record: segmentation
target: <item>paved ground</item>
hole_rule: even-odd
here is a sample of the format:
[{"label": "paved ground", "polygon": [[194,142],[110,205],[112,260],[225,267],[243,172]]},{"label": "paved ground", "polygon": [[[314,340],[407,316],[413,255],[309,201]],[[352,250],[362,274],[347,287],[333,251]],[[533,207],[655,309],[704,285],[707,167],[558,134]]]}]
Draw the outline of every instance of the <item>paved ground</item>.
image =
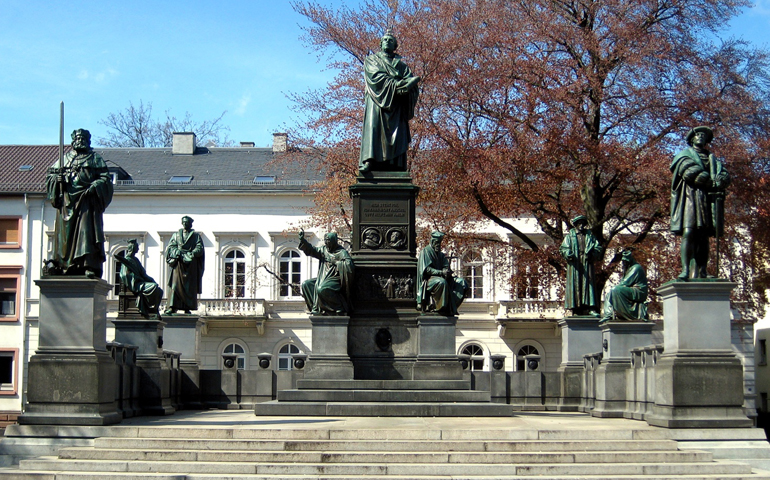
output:
[{"label": "paved ground", "polygon": [[205,411],[180,411],[171,416],[159,417],[141,417],[124,420],[119,426],[143,426],[184,427],[199,426],[207,428],[262,428],[289,429],[293,428],[342,429],[488,429],[554,430],[575,429],[605,429],[662,430],[658,427],[649,426],[646,422],[626,419],[597,418],[581,413],[540,412],[518,413],[513,417],[508,418],[492,417],[295,417],[257,417],[251,410],[207,410]]}]

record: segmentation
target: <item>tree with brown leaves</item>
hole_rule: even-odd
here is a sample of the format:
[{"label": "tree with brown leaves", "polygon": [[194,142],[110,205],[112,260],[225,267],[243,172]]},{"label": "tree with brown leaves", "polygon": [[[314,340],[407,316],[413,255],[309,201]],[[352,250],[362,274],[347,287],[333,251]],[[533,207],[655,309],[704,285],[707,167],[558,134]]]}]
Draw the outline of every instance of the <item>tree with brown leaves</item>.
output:
[{"label": "tree with brown leaves", "polygon": [[[742,287],[737,299],[759,306],[751,281],[766,260],[752,244],[751,238],[767,238],[767,222],[756,221],[757,213],[770,211],[761,189],[768,173],[770,76],[768,53],[736,39],[718,40],[717,33],[749,0],[411,0],[399,2],[367,0],[356,6],[328,8],[313,2],[296,2],[295,9],[311,21],[306,39],[339,74],[325,89],[292,95],[298,109],[310,119],[291,135],[302,148],[323,151],[325,180],[318,195],[314,218],[328,228],[349,229],[347,187],[355,182],[363,109],[362,62],[388,27],[398,36],[399,52],[422,79],[418,110],[411,124],[413,138],[409,158],[413,179],[421,188],[420,205],[427,228],[451,232],[458,249],[463,242],[503,244],[524,262],[530,256],[558,277],[564,267],[557,250],[574,216],[584,213],[592,231],[607,253],[596,269],[599,289],[616,267],[622,247],[633,246],[641,263],[655,266],[650,272],[652,288],[675,276],[678,246],[668,232],[671,156],[684,145],[684,136],[693,125],[709,125],[715,130],[714,151],[723,158],[736,179],[728,194],[722,275],[737,281]],[[508,232],[508,239],[478,234],[489,221]],[[532,219],[538,229],[524,231],[514,219]]]}]

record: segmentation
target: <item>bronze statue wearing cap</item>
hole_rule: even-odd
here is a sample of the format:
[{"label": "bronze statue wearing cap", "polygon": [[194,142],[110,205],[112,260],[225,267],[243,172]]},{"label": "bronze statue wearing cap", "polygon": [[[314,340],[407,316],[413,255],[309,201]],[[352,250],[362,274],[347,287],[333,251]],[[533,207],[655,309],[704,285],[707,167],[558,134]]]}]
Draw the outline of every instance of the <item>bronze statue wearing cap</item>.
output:
[{"label": "bronze statue wearing cap", "polygon": [[678,278],[683,281],[692,278],[706,278],[709,255],[709,237],[721,236],[723,232],[723,205],[725,190],[730,182],[730,177],[722,162],[711,153],[708,147],[714,136],[712,130],[704,125],[690,130],[686,138],[689,147],[676,154],[670,168],[673,175],[671,187],[671,210],[670,229],[676,235],[682,237],[680,257],[682,265],[682,271]]}]

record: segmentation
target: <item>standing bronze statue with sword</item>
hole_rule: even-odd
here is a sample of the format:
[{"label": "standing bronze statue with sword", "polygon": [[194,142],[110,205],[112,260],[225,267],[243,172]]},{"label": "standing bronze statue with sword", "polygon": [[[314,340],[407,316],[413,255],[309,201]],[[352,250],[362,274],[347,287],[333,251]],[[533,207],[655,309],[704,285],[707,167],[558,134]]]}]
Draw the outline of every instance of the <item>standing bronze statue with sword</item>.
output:
[{"label": "standing bronze statue with sword", "polygon": [[103,224],[103,213],[112,200],[113,192],[112,180],[103,158],[92,150],[90,143],[91,136],[89,130],[79,129],[72,132],[72,150],[64,154],[63,141],[63,102],[61,112],[59,161],[50,168],[46,179],[47,198],[56,210],[55,232],[53,258],[47,260],[44,275],[84,275],[90,278],[101,278],[103,269],[103,264],[106,259],[104,248],[105,238]]},{"label": "standing bronze statue with sword", "polygon": [[719,239],[723,235],[725,190],[730,182],[730,177],[722,162],[711,153],[708,147],[713,138],[713,131],[708,127],[700,126],[690,130],[686,138],[689,146],[675,156],[670,168],[673,174],[671,192],[671,230],[674,234],[682,237],[681,252],[682,271],[677,279],[686,281],[691,278],[708,278],[707,269],[709,254],[709,237],[716,237],[717,247],[717,276],[719,271]]}]

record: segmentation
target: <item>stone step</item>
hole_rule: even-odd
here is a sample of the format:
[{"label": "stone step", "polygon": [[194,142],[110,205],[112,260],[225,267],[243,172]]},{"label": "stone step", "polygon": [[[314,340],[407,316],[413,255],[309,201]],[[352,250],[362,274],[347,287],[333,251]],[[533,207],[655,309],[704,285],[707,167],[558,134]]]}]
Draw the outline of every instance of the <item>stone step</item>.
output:
[{"label": "stone step", "polygon": [[269,463],[146,461],[65,460],[41,458],[21,461],[20,470],[39,471],[53,471],[153,473],[173,473],[235,475],[350,475],[391,476],[450,475],[455,476],[468,474],[506,477],[513,476],[525,477],[531,476],[576,475],[593,476],[599,471],[604,475],[700,475],[751,474],[749,465],[726,462],[694,463],[690,462],[654,464],[646,463],[603,463],[600,467],[595,463],[529,464],[443,463],[399,463],[383,464],[361,463],[292,463],[281,464]]},{"label": "stone step", "polygon": [[[22,472],[17,470],[7,471],[0,469],[0,478],[14,480],[141,480],[149,478],[155,480],[341,480],[379,479],[381,476],[339,475],[305,475],[235,474],[226,475],[218,474],[185,474],[106,472]],[[548,476],[548,480],[585,480],[589,478],[593,480],[768,480],[770,476],[759,474],[729,474],[721,473],[712,475],[707,474],[687,475],[614,475],[593,474],[588,477],[581,475],[568,475]],[[388,480],[518,480],[523,477],[511,475],[475,475],[467,474],[451,476],[439,475],[389,475]]]},{"label": "stone step", "polygon": [[[463,451],[443,452],[438,450],[426,452],[403,451],[373,452],[329,451],[247,451],[235,452],[227,450],[149,450],[81,448],[66,448],[59,451],[59,459],[74,460],[100,460],[208,462],[317,463],[375,463],[379,464],[402,463],[445,463],[454,464],[461,463],[510,464],[529,463],[533,464],[548,463],[647,463],[678,462],[708,462],[712,460],[711,454],[706,452],[656,451],[631,452],[605,451],[581,452],[467,452]],[[436,447],[444,446],[439,443]]]},{"label": "stone step", "polygon": [[337,390],[315,389],[294,389],[278,391],[277,396],[277,401],[302,402],[395,402],[401,403],[422,402],[426,403],[455,402],[490,402],[490,395],[489,391],[459,390]]},{"label": "stone step", "polygon": [[338,380],[316,379],[297,379],[297,389],[318,389],[341,390],[471,390],[471,382],[468,380]]},{"label": "stone step", "polygon": [[[516,428],[473,428],[473,420],[466,420],[468,428],[414,428],[410,419],[399,419],[392,428],[321,428],[315,429],[295,427],[290,423],[281,428],[262,428],[258,425],[245,428],[194,426],[148,426],[74,427],[62,427],[53,430],[45,426],[25,426],[16,433],[17,437],[4,437],[0,446],[10,442],[44,442],[61,441],[65,432],[73,439],[136,438],[222,439],[308,440],[528,440],[559,440],[582,441],[617,440],[670,440],[671,430],[656,428],[570,428],[554,426],[548,429]],[[415,419],[416,425],[424,425],[419,419]],[[689,442],[679,442],[680,446],[689,445]],[[752,429],[740,429],[750,434]]]},{"label": "stone step", "polygon": [[256,416],[327,416],[350,417],[364,416],[377,417],[510,417],[513,413],[511,405],[479,402],[469,403],[424,403],[420,402],[398,403],[362,402],[297,402],[271,401],[255,404],[254,411]]},{"label": "stone step", "polygon": [[258,440],[166,438],[141,439],[131,438],[97,438],[94,443],[94,448],[105,449],[183,450],[274,451],[347,451],[370,452],[404,451],[415,452],[435,451],[450,452],[455,451],[478,452],[589,452],[610,450],[617,451],[677,451],[677,443],[670,440],[615,440],[611,442],[604,441],[538,440],[495,441],[477,440],[443,440],[439,442],[430,442],[421,440]]}]

